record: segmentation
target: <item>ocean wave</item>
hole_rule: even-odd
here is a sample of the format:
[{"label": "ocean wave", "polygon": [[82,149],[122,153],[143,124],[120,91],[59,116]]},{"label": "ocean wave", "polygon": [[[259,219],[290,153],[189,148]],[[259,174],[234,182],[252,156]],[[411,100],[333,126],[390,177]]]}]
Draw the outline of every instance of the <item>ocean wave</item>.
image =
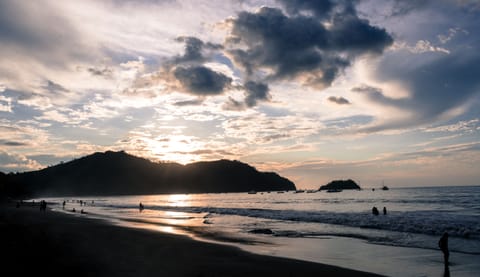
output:
[{"label": "ocean wave", "polygon": [[[315,211],[280,210],[249,208],[196,207],[153,206],[148,209],[167,211],[172,211],[194,213],[205,213],[225,215],[234,215],[258,218],[288,221],[331,224],[344,226],[375,229],[402,232],[414,233],[432,235],[440,235],[446,232],[455,237],[467,238],[475,240],[480,240],[480,221],[478,216],[468,215],[459,216],[457,213],[449,211],[412,211],[406,212],[392,211],[385,215],[375,216],[368,212],[337,212]],[[109,205],[109,208],[116,208],[120,209],[137,207],[125,205],[119,206]]]}]

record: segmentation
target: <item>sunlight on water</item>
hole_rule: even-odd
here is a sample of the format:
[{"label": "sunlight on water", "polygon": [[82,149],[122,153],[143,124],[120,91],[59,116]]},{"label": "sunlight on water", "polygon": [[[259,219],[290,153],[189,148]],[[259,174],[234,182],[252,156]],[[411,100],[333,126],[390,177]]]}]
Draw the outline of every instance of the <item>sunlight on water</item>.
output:
[{"label": "sunlight on water", "polygon": [[[82,200],[89,205],[79,206],[78,199],[67,199],[66,212],[72,214],[72,208],[85,210],[91,216],[109,220],[119,225],[188,236],[196,238],[203,238],[226,242],[239,243],[253,252],[270,254],[320,262],[324,261],[341,266],[355,265],[365,270],[395,276],[402,276],[401,274],[374,266],[363,267],[364,258],[349,255],[351,246],[359,253],[364,250],[373,259],[377,253],[385,252],[386,264],[392,255],[403,257],[403,252],[416,254],[425,253],[425,260],[406,259],[405,266],[417,266],[421,263],[430,263],[434,270],[438,266],[430,260],[437,261],[437,243],[439,235],[446,230],[450,235],[450,250],[457,263],[462,262],[463,268],[470,267],[467,272],[480,272],[480,265],[474,262],[480,254],[480,187],[452,187],[447,188],[428,188],[394,189],[387,191],[346,191],[334,194],[324,192],[308,193],[260,193],[252,195],[245,193],[151,195],[107,197],[95,197]],[[374,216],[371,212],[373,206],[389,209],[387,215]],[[59,204],[65,199],[54,198],[47,200]],[[139,203],[144,203],[145,210],[139,210]],[[453,268],[456,276],[462,276],[461,272]],[[320,255],[319,249],[329,250]],[[339,255],[349,259],[338,259]],[[418,276],[413,273],[404,276]]]},{"label": "sunlight on water", "polygon": [[187,200],[189,200],[191,196],[186,194],[174,194],[168,196],[168,203],[172,206],[186,206],[188,205]]}]

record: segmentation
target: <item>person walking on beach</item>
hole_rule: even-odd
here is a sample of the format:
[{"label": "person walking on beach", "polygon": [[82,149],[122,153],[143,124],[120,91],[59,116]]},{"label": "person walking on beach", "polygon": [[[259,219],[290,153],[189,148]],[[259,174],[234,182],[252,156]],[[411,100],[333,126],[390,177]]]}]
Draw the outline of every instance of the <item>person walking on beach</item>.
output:
[{"label": "person walking on beach", "polygon": [[386,215],[387,215],[387,211],[386,207],[383,207],[383,214]]},{"label": "person walking on beach", "polygon": [[373,207],[372,210],[372,214],[376,216],[378,216],[379,215],[379,211],[378,211],[377,207]]},{"label": "person walking on beach", "polygon": [[139,211],[142,212],[144,208],[143,204],[140,202],[139,205]]},{"label": "person walking on beach", "polygon": [[444,261],[445,267],[448,267],[449,262],[449,258],[448,239],[448,234],[449,233],[445,232],[440,239],[438,243],[439,247],[443,253],[444,257]]}]

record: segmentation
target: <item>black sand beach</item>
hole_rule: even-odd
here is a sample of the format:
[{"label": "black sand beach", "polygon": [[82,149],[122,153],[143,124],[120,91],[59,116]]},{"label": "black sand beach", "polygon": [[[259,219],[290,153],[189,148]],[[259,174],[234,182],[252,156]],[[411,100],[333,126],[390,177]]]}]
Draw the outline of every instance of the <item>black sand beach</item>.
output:
[{"label": "black sand beach", "polygon": [[196,241],[186,237],[139,229],[134,229],[110,225],[103,221],[85,218],[81,216],[76,217],[50,211],[41,212],[37,206],[23,206],[16,209],[14,203],[3,203],[0,210],[0,240],[3,255],[2,270],[6,276],[14,275],[23,276],[31,273],[52,276],[205,276],[360,276],[379,276],[374,274],[351,270],[328,265],[253,254],[228,246]]}]

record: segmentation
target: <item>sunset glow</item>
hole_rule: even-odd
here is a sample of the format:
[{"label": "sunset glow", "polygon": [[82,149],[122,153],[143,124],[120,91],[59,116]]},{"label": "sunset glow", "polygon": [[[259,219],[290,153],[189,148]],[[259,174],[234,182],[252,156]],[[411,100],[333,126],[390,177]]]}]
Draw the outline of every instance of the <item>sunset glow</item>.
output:
[{"label": "sunset glow", "polygon": [[7,0],[0,3],[0,172],[12,172],[36,170],[98,151],[121,150],[156,161],[172,161],[184,164],[199,161],[223,159],[240,160],[262,170],[278,172],[303,188],[315,188],[333,179],[352,178],[366,185],[378,185],[383,180],[392,186],[477,185],[480,178],[480,8],[478,1],[373,1],[332,1],[330,6],[315,5],[307,1],[266,0],[262,1],[149,1],[93,1],[21,1]]}]

